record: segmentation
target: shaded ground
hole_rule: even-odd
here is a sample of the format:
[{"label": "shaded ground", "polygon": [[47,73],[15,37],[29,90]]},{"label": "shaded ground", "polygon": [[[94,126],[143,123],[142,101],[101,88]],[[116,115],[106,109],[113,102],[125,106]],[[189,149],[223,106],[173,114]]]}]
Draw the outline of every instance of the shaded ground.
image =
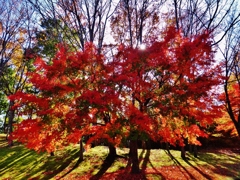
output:
[{"label": "shaded ground", "polygon": [[71,180],[93,180],[97,179],[108,180],[122,180],[135,179],[144,180],[148,179],[165,180],[188,180],[192,179],[201,180],[208,179],[219,180],[236,179],[240,178],[240,143],[238,142],[228,143],[230,148],[225,147],[225,145],[221,148],[210,142],[211,146],[205,147],[199,153],[198,158],[193,157],[190,153],[187,153],[187,160],[182,160],[179,151],[171,150],[170,154],[165,150],[161,149],[155,150],[148,150],[140,149],[139,154],[141,173],[137,175],[130,174],[130,163],[127,158],[128,150],[127,148],[117,149],[117,152],[120,156],[114,161],[106,161],[108,150],[108,148],[104,146],[95,147],[84,153],[84,162],[78,162],[78,148],[75,146],[69,147],[62,151],[56,152],[54,157],[52,157],[48,154],[44,153],[38,154],[36,152],[25,149],[22,145],[17,145],[11,148],[5,147],[7,144],[3,137],[0,136],[0,180],[36,180],[40,179]]},{"label": "shaded ground", "polygon": [[[220,152],[217,151],[213,152],[200,152],[198,158],[195,158],[188,154],[187,157],[188,160],[184,161],[184,162],[175,156],[180,156],[180,153],[173,151],[174,155],[170,157],[172,161],[164,164],[172,164],[170,165],[163,165],[164,161],[168,161],[165,156],[169,153],[165,152],[167,151],[159,150],[161,152],[157,155],[155,150],[151,151],[150,159],[141,159],[141,166],[140,164],[142,170],[140,174],[136,175],[130,174],[130,167],[121,168],[114,172],[106,172],[102,177],[91,178],[93,177],[91,172],[86,173],[83,175],[75,171],[70,175],[64,178],[60,178],[65,180],[70,179],[97,179],[103,180],[107,179],[110,180],[134,179],[144,180],[149,179],[176,180],[210,180],[208,179],[217,180],[221,180],[234,179],[236,180],[240,178],[240,158],[239,154],[236,154],[229,150],[226,149]],[[128,164],[127,160],[123,159],[117,161],[123,161],[123,164]],[[163,158],[155,157],[159,155],[163,157]],[[158,161],[160,162],[158,166]]]}]

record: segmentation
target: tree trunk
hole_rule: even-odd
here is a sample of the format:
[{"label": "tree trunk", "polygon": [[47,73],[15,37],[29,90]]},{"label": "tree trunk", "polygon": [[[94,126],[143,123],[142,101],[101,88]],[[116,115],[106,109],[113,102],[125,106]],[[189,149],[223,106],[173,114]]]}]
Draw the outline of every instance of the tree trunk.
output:
[{"label": "tree trunk", "polygon": [[194,145],[194,157],[197,157],[197,145]]},{"label": "tree trunk", "polygon": [[166,150],[169,152],[170,147],[169,149],[169,144],[170,143],[166,142]]},{"label": "tree trunk", "polygon": [[108,157],[112,159],[115,159],[116,155],[117,155],[115,146],[113,146],[110,142],[108,146],[109,148],[109,152]]},{"label": "tree trunk", "polygon": [[151,142],[152,141],[148,140],[146,142],[146,149],[151,149]]},{"label": "tree trunk", "polygon": [[181,149],[181,155],[182,159],[186,159],[186,152],[184,146],[182,146]]},{"label": "tree trunk", "polygon": [[132,162],[132,164],[131,173],[135,174],[140,173],[139,164],[138,153],[137,149],[138,151],[137,144],[137,140],[130,140],[130,158]]},{"label": "tree trunk", "polygon": [[[12,108],[14,105],[14,101],[11,100],[9,103],[9,107],[8,122],[8,129],[7,134],[10,135],[11,135],[11,134],[13,131],[13,127],[14,113],[15,113],[13,109]],[[8,139],[8,144],[9,146],[13,146],[13,141],[12,139]]]},{"label": "tree trunk", "polygon": [[79,142],[80,146],[79,155],[79,161],[83,161],[83,153],[84,151],[82,137]]},{"label": "tree trunk", "polygon": [[193,151],[192,144],[189,144],[189,152],[192,153]]},{"label": "tree trunk", "polygon": [[142,149],[146,149],[146,141],[142,140]]}]

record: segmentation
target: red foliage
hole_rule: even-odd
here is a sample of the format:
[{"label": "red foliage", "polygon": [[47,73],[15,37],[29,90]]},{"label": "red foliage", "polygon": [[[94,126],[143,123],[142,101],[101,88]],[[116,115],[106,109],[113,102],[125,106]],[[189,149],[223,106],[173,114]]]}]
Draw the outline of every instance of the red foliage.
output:
[{"label": "red foliage", "polygon": [[51,63],[46,63],[43,59],[37,58],[35,62],[35,71],[29,74],[31,83],[40,91],[36,94],[18,92],[9,98],[17,101],[16,109],[22,107],[24,114],[31,117],[18,125],[13,137],[26,144],[30,148],[38,150],[46,150],[50,152],[59,147],[78,142],[83,135],[91,135],[89,143],[97,139],[106,139],[117,146],[123,138],[140,137],[144,133],[151,139],[169,142],[174,145],[178,144],[184,146],[183,138],[187,138],[194,144],[199,144],[197,137],[206,135],[203,128],[212,123],[214,118],[218,115],[219,109],[214,103],[212,88],[219,83],[217,75],[217,67],[213,67],[213,54],[210,47],[208,34],[196,36],[192,40],[184,37],[173,28],[169,28],[164,34],[166,35],[161,42],[155,42],[145,50],[134,49],[121,45],[114,59],[107,63],[102,55],[98,54],[94,46],[90,43],[86,45],[85,51],[72,53],[61,47]]}]

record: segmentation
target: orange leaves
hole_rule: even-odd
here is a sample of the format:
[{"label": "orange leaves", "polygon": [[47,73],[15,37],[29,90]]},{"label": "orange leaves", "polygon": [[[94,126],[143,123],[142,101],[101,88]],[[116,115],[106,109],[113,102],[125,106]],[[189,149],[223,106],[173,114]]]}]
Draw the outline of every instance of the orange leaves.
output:
[{"label": "orange leaves", "polygon": [[[194,125],[198,124],[204,128],[209,124],[218,116],[219,108],[215,103],[213,97],[209,97],[213,87],[219,83],[217,72],[212,65],[214,61],[212,51],[209,42],[209,37],[206,33],[189,39],[183,36],[181,32],[177,32],[174,27],[170,27],[164,33],[164,37],[162,41],[154,43],[143,52],[136,49],[125,47],[122,45],[112,64],[111,65],[115,67],[116,77],[113,75],[111,81],[126,89],[120,93],[127,105],[124,106],[128,109],[124,113],[131,125],[137,127],[137,129],[146,132],[151,131],[151,127],[159,120],[159,114],[161,119],[168,119],[164,127],[161,121],[158,124],[160,129],[159,134],[163,139],[172,143],[176,142],[181,143],[183,138],[187,138],[187,134],[183,132],[190,127],[189,135],[195,133],[194,137],[201,136],[206,136],[201,131],[193,130]],[[153,138],[157,133],[149,133]],[[164,136],[168,136],[167,140]],[[166,135],[167,131],[170,134]]]},{"label": "orange leaves", "polygon": [[[47,150],[53,149],[53,143],[61,144],[76,143],[83,135],[92,135],[88,143],[102,138],[116,145],[120,144],[122,139],[141,137],[168,142],[174,145],[184,145],[184,138],[189,138],[192,144],[199,144],[197,137],[206,136],[203,130],[219,115],[219,108],[216,104],[212,95],[212,87],[218,83],[217,75],[213,74],[214,70],[211,64],[213,62],[211,48],[208,43],[208,35],[205,34],[188,39],[171,27],[165,31],[162,41],[154,42],[143,51],[121,45],[112,61],[105,61],[103,55],[99,54],[92,43],[86,44],[84,52],[68,52],[62,46],[50,65],[39,59],[35,61],[36,70],[32,72],[30,82],[39,90],[39,94],[31,94],[17,93],[9,98],[18,101],[17,106],[24,108],[27,115],[26,107],[31,105],[34,109],[33,116],[37,117],[36,126],[26,123],[22,123],[23,128],[29,128],[39,134],[34,134],[35,140],[40,142],[30,145],[37,148],[41,143],[41,148]],[[16,138],[27,137],[26,131],[17,130],[15,135]]]},{"label": "orange leaves", "polygon": [[[103,63],[103,56],[99,55],[95,47],[89,43],[84,52],[72,53],[61,47],[51,63],[47,64],[43,59],[37,58],[35,62],[35,71],[30,74],[30,82],[36,87],[39,92],[35,94],[33,93],[23,93],[19,92],[9,98],[16,101],[16,107],[25,115],[32,119],[22,121],[14,134],[14,138],[22,142],[26,143],[28,147],[40,151],[53,151],[57,148],[70,143],[74,143],[78,142],[82,135],[88,135],[92,133],[98,139],[100,135],[106,137],[106,132],[111,130],[111,128],[88,128],[92,123],[103,122],[106,112],[110,113],[108,122],[114,123],[116,119],[116,109],[119,105],[118,97],[116,92],[106,85],[104,64]],[[113,106],[115,99],[117,103]]]},{"label": "orange leaves", "polygon": [[13,132],[12,136],[13,138],[18,140],[18,141],[23,143],[27,145],[28,148],[37,150],[38,152],[41,148],[41,143],[39,142],[40,136],[41,126],[39,123],[39,121],[35,120],[27,119],[29,120],[25,120],[21,123],[16,126],[16,130]]},{"label": "orange leaves", "polygon": [[81,138],[83,133],[82,130],[76,129],[74,129],[67,137],[67,141],[71,143],[75,143],[74,144],[78,143]]},{"label": "orange leaves", "polygon": [[188,135],[187,138],[188,136],[188,141],[190,144],[201,145],[201,143],[196,139],[199,137],[203,137],[207,138],[208,136],[209,135],[202,130],[200,130],[199,126],[198,126],[194,124],[187,128]]},{"label": "orange leaves", "polygon": [[220,96],[221,101],[224,102],[225,108],[224,106],[224,110],[226,110],[230,118],[230,119],[234,125],[234,126],[240,136],[239,128],[240,122],[240,100],[240,85],[238,79],[235,78],[237,77],[232,76],[226,81],[224,82],[226,83],[224,86],[224,91]]},{"label": "orange leaves", "polygon": [[132,126],[137,129],[141,131],[146,132],[150,134],[152,130],[152,121],[150,117],[142,112],[137,108],[131,105],[130,105],[127,107],[126,116],[129,121],[129,126]]},{"label": "orange leaves", "polygon": [[197,136],[207,137],[208,135],[201,130],[200,130],[199,126],[195,125],[197,124],[193,124],[188,127],[188,132],[189,134],[193,134]]},{"label": "orange leaves", "polygon": [[233,108],[236,109],[234,112],[236,112],[236,114],[238,109],[239,111],[240,107],[240,102],[239,104],[240,100],[240,88],[238,83],[236,81],[236,83],[232,85],[232,86],[229,90],[228,92],[230,101]]}]

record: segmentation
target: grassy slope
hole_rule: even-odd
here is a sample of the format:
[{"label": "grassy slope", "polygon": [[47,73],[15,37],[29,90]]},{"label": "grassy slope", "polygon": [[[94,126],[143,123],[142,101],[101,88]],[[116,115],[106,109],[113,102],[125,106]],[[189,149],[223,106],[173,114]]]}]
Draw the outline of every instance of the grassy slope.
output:
[{"label": "grassy slope", "polygon": [[230,151],[225,151],[212,153],[208,152],[203,152],[199,153],[199,157],[195,158],[189,154],[187,154],[188,159],[186,162],[180,158],[180,151],[171,150],[171,156],[164,150],[139,150],[140,166],[143,172],[139,175],[130,175],[129,163],[127,157],[128,149],[118,149],[118,154],[122,156],[118,158],[111,164],[104,162],[108,152],[107,148],[103,146],[99,146],[91,149],[84,153],[84,161],[79,164],[77,163],[78,151],[78,147],[75,146],[69,147],[62,151],[56,152],[54,157],[49,156],[49,154],[43,153],[38,154],[33,151],[25,149],[23,146],[19,145],[9,148],[5,147],[4,140],[0,140],[0,180],[9,179],[19,180],[34,179],[99,179],[164,179],[224,179],[222,180],[229,179],[240,178],[240,154],[237,155]]}]

